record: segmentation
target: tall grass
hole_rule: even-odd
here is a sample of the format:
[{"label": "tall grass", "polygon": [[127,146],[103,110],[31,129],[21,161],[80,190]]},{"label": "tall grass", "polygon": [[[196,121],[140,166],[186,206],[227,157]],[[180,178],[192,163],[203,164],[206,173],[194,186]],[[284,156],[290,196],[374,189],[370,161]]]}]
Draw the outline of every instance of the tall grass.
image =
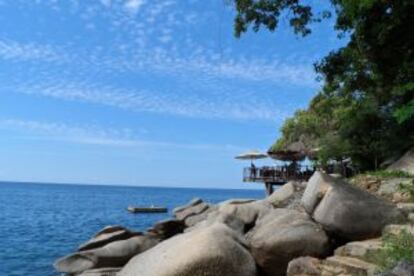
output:
[{"label": "tall grass", "polygon": [[414,261],[414,236],[403,229],[399,234],[388,234],[383,236],[383,247],[380,251],[375,254],[376,263],[380,266],[381,271],[389,270],[395,266],[401,261]]},{"label": "tall grass", "polygon": [[372,171],[364,173],[363,175],[372,176],[382,178],[413,178],[414,176],[414,175],[404,171],[385,170],[378,170],[376,171]]},{"label": "tall grass", "polygon": [[400,183],[399,186],[399,190],[403,193],[408,195],[410,199],[410,201],[414,201],[414,180],[411,181],[407,183]]}]

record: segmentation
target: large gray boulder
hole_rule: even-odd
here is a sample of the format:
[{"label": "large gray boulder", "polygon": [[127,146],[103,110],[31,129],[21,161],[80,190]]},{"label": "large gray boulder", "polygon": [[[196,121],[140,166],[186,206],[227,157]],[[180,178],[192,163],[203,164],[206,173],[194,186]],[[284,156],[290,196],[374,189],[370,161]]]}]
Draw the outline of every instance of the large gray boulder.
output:
[{"label": "large gray boulder", "polygon": [[128,229],[123,226],[119,225],[110,225],[106,226],[95,234],[95,237],[97,237],[103,234],[113,233],[114,232],[122,230],[126,230]]},{"label": "large gray boulder", "polygon": [[187,204],[183,206],[178,207],[173,210],[174,215],[177,220],[183,221],[185,228],[189,228],[206,219],[209,212],[211,212],[214,208],[199,198],[195,198]]},{"label": "large gray boulder", "polygon": [[236,198],[232,199],[229,199],[219,203],[219,205],[232,204],[244,204],[253,202],[257,201],[257,199],[241,198]]},{"label": "large gray boulder", "polygon": [[203,212],[190,215],[185,218],[184,223],[187,228],[191,227],[206,219],[210,213],[216,209],[217,208],[213,206],[209,206],[209,208],[205,209]]},{"label": "large gray boulder", "polygon": [[101,268],[86,270],[80,274],[75,275],[78,276],[116,276],[117,274],[121,269],[120,267],[114,267],[116,268],[110,267],[106,267],[108,268]]},{"label": "large gray boulder", "polygon": [[302,203],[307,213],[311,215],[317,222],[321,224],[326,231],[336,236],[349,240],[359,240],[377,237],[381,235],[381,231],[385,225],[404,221],[405,219],[401,211],[391,204],[353,186],[341,179],[334,178],[322,172],[315,172],[308,183],[302,198]]},{"label": "large gray boulder", "polygon": [[185,225],[183,221],[175,219],[168,219],[156,223],[152,228],[147,231],[149,232],[156,235],[161,239],[167,239],[175,235],[183,232],[185,228]]},{"label": "large gray boulder", "polygon": [[199,199],[194,199],[196,200],[191,201],[188,205],[180,207],[177,208],[173,211],[176,218],[176,219],[185,221],[188,217],[197,215],[201,214],[209,209],[210,206],[206,203]]},{"label": "large gray boulder", "polygon": [[120,271],[119,276],[227,276],[231,275],[244,276],[256,276],[256,266],[252,257],[245,247],[242,237],[223,224],[215,224],[208,227],[175,236],[159,244],[153,248],[131,259],[125,267]]},{"label": "large gray boulder", "polygon": [[293,260],[289,262],[287,270],[287,276],[320,276],[322,273],[321,268],[322,264],[321,260],[311,257],[307,256],[305,257],[301,257],[294,259]]},{"label": "large gray boulder", "polygon": [[114,227],[106,227],[102,230],[97,233],[92,239],[79,246],[78,251],[82,251],[87,250],[98,248],[115,241],[128,239],[134,236],[140,235],[142,233],[132,232],[125,228],[116,226]]},{"label": "large gray boulder", "polygon": [[295,193],[295,187],[293,183],[294,182],[288,182],[276,190],[269,196],[265,200],[270,203],[276,208],[280,208],[285,207],[288,203],[293,197]]},{"label": "large gray boulder", "polygon": [[233,216],[237,218],[243,222],[247,230],[253,227],[257,219],[273,209],[271,204],[265,200],[257,200],[255,201],[250,201],[244,202],[236,201],[238,202],[231,201],[223,202],[218,205],[218,211],[219,213]]},{"label": "large gray boulder", "polygon": [[288,264],[292,259],[303,256],[322,257],[329,253],[329,239],[322,228],[311,220],[311,219],[306,213],[288,209],[274,209],[258,220],[255,227],[245,235],[249,243],[250,250],[263,274],[269,276],[286,274]]},{"label": "large gray boulder", "polygon": [[185,223],[188,228],[184,231],[186,232],[191,231],[217,223],[222,223],[239,233],[243,234],[253,227],[257,218],[272,209],[272,205],[268,202],[264,200],[244,199],[232,199],[221,202],[217,205],[210,206],[209,209],[200,214],[193,215],[189,216],[185,219]]},{"label": "large gray boulder", "polygon": [[186,204],[182,206],[177,207],[173,209],[173,213],[175,214],[183,211],[188,208],[192,207],[199,204],[203,202],[204,201],[200,198],[193,198],[191,201]]},{"label": "large gray boulder", "polygon": [[95,249],[78,252],[62,258],[58,260],[54,263],[54,266],[57,271],[71,274],[76,273],[80,273],[86,270],[107,267],[119,267],[124,265],[134,256],[154,246],[158,243],[158,239],[148,235],[143,235],[130,238],[126,240],[116,241],[108,244],[103,247]]},{"label": "large gray boulder", "polygon": [[245,229],[245,223],[234,215],[223,213],[217,210],[214,211],[209,213],[206,219],[197,224],[192,227],[186,229],[186,232],[191,231],[202,228],[206,228],[214,224],[219,223],[224,224],[233,230],[242,235],[246,232]]},{"label": "large gray boulder", "polygon": [[387,198],[393,199],[394,195],[397,193],[401,193],[401,189],[400,186],[403,185],[410,185],[414,179],[410,178],[391,178],[389,179],[383,179],[376,193],[380,196]]},{"label": "large gray boulder", "polygon": [[271,204],[275,208],[283,208],[300,209],[300,203],[304,190],[306,186],[305,182],[290,181],[282,186],[276,190],[269,196],[265,200]]}]

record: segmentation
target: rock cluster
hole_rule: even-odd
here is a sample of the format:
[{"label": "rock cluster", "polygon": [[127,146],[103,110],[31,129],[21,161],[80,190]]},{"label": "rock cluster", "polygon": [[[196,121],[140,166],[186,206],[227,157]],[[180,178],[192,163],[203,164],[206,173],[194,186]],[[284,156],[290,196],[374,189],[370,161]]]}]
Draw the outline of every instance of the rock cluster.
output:
[{"label": "rock cluster", "polygon": [[199,275],[208,276],[225,276],[229,275],[252,276],[257,275],[256,267],[254,259],[249,253],[246,243],[240,235],[223,224],[218,223],[208,227],[176,236],[135,257],[120,271],[119,275],[130,276],[138,275],[159,276],[168,276],[172,275],[189,276]]},{"label": "rock cluster", "polygon": [[[316,172],[307,184],[291,182],[286,184],[269,197],[263,200],[235,199],[223,202],[216,205],[209,204],[200,199],[195,199],[186,205],[174,209],[174,218],[157,223],[145,233],[137,233],[119,226],[111,226],[100,231],[97,235],[80,247],[79,251],[56,261],[55,267],[58,271],[72,275],[129,276],[223,276],[227,275],[250,276],[299,275],[342,275],[337,271],[344,271],[350,275],[369,275],[377,268],[362,258],[369,252],[376,249],[379,245],[375,239],[368,242],[360,240],[379,237],[384,226],[405,221],[409,212],[405,211],[343,181],[320,172]],[[393,227],[389,226],[387,231],[396,231]]]},{"label": "rock cluster", "polygon": [[384,177],[373,175],[367,174],[363,174],[365,175],[360,175],[352,179],[352,184],[375,195],[388,201],[391,201],[395,203],[411,202],[411,197],[409,193],[401,189],[401,185],[409,186],[413,184],[414,178],[410,176],[400,177]]},{"label": "rock cluster", "polygon": [[388,224],[403,222],[405,218],[401,211],[396,208],[396,206],[378,198],[365,191],[358,189],[341,179],[332,177],[320,172],[316,172],[309,181],[302,199],[302,203],[305,209],[314,219],[314,220],[322,225],[324,229],[334,235],[347,240],[360,240],[375,237],[380,235],[383,227]]}]

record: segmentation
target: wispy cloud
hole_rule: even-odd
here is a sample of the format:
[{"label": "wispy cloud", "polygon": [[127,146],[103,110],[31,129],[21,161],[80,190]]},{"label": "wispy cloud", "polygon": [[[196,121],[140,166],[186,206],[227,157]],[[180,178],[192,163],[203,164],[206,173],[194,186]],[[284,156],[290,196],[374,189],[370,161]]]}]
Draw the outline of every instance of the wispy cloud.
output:
[{"label": "wispy cloud", "polygon": [[253,120],[257,119],[262,120],[281,120],[288,115],[275,106],[265,101],[257,101],[247,98],[237,101],[230,95],[223,94],[215,98],[196,94],[190,95],[181,95],[169,90],[169,93],[163,93],[142,89],[120,89],[120,88],[84,83],[69,83],[65,81],[59,81],[55,80],[53,83],[31,84],[26,85],[22,84],[13,89],[17,92],[32,95],[49,97],[63,100],[74,101],[96,104],[115,107],[136,112],[147,112],[180,116],[195,118],[218,119]]},{"label": "wispy cloud", "polygon": [[[275,97],[271,84],[291,82],[311,85],[313,75],[308,73],[308,68],[300,65],[293,66],[275,61],[271,65],[262,60],[232,60],[225,62],[208,59],[200,55],[186,58],[178,56],[174,58],[168,55],[165,51],[159,50],[150,55],[136,55],[127,60],[113,58],[94,54],[87,56],[71,53],[62,53],[62,48],[32,44],[28,45],[18,43],[14,41],[0,41],[0,58],[16,60],[37,60],[64,65],[63,69],[58,69],[61,75],[73,76],[80,73],[85,76],[95,73],[109,72],[129,76],[142,76],[142,74],[155,74],[159,76],[170,76],[177,82],[185,83],[186,92],[166,90],[160,87],[155,89],[143,87],[134,89],[100,84],[95,81],[72,82],[60,79],[50,72],[50,67],[45,67],[42,72],[41,67],[36,67],[36,75],[43,78],[31,77],[30,83],[20,80],[11,91],[60,99],[112,106],[128,110],[169,114],[190,117],[245,120],[249,119],[272,120],[281,120],[287,116],[286,112],[272,100],[267,100]],[[258,97],[237,84],[241,82],[266,82],[267,91],[266,96],[262,95]],[[77,72],[68,69],[68,64],[76,65]]]},{"label": "wispy cloud", "polygon": [[[49,43],[45,40],[40,43],[4,39],[0,39],[0,59],[24,64],[32,62],[23,68],[25,72],[32,70],[35,74],[31,75],[29,80],[15,78],[17,80],[9,90],[27,94],[115,107],[138,112],[148,112],[197,118],[233,119],[238,120],[282,120],[287,114],[285,106],[280,106],[275,93],[281,84],[302,89],[315,87],[314,74],[310,63],[268,56],[231,55],[231,46],[224,44],[221,50],[216,47],[212,47],[208,37],[199,40],[193,37],[192,23],[208,25],[197,25],[198,27],[209,26],[216,15],[208,11],[193,9],[182,11],[175,0],[125,0],[119,1],[101,0],[91,3],[72,1],[74,9],[68,9],[81,18],[85,28],[91,25],[104,24],[99,29],[107,29],[110,33],[105,40],[105,45],[92,40],[85,36],[79,45],[76,37],[68,37],[65,45]],[[181,86],[174,89],[140,83],[134,88],[128,87],[120,82],[109,84],[103,80],[110,79],[113,75],[128,80],[144,79],[150,76],[157,80],[172,79]],[[19,5],[48,5],[56,8],[56,0],[31,2],[19,1]],[[126,9],[137,12],[136,16],[125,16]],[[209,34],[210,28],[204,31]],[[196,5],[194,1],[188,5]],[[296,95],[285,95],[291,97]]]},{"label": "wispy cloud", "polygon": [[9,119],[0,120],[0,128],[5,129],[19,131],[29,135],[28,137],[33,138],[51,140],[58,140],[84,144],[106,145],[119,146],[130,146],[134,145],[134,141],[132,138],[133,132],[129,129],[101,129],[94,126],[70,126],[66,124],[34,121],[29,120]]},{"label": "wispy cloud", "polygon": [[144,5],[145,1],[143,0],[127,0],[124,6],[127,10],[129,12],[134,14],[138,12],[140,8]]},{"label": "wispy cloud", "polygon": [[2,59],[16,61],[44,61],[57,63],[61,63],[72,59],[64,52],[51,45],[41,45],[34,43],[20,43],[16,41],[10,40],[0,40],[0,58]]},{"label": "wispy cloud", "polygon": [[135,148],[169,148],[195,150],[224,150],[239,151],[244,148],[233,145],[195,144],[184,144],[140,139],[138,134],[129,128],[118,129],[114,128],[101,128],[91,125],[71,125],[60,123],[15,119],[0,119],[0,129],[15,131],[22,133],[26,139],[52,141],[58,141],[70,143],[110,147]]},{"label": "wispy cloud", "polygon": [[100,0],[101,3],[106,7],[110,7],[112,2],[112,0]]},{"label": "wispy cloud", "polygon": [[[21,61],[44,61],[58,63],[68,63],[77,66],[79,70],[92,71],[110,71],[121,73],[151,72],[179,76],[187,74],[200,80],[213,77],[217,77],[248,81],[266,81],[270,83],[277,83],[284,82],[296,86],[314,87],[316,85],[314,73],[311,64],[291,64],[278,60],[267,61],[263,59],[240,59],[222,60],[211,54],[206,55],[206,50],[201,50],[187,57],[181,56],[174,52],[159,48],[152,49],[142,52],[131,53],[127,58],[108,56],[95,51],[91,54],[79,52],[75,53],[61,47],[31,43],[32,44],[23,44],[16,41],[6,40],[0,40],[0,58]],[[158,37],[160,41],[166,42],[172,39],[171,35],[167,32]]]}]

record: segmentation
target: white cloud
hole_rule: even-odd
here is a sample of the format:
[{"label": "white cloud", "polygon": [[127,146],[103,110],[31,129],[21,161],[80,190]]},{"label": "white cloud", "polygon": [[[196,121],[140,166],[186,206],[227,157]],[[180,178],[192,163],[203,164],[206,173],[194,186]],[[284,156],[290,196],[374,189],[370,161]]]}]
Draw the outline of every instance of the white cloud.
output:
[{"label": "white cloud", "polygon": [[[8,41],[0,40],[0,58],[11,60],[19,60],[23,61],[32,60],[60,63],[69,63],[77,66],[78,70],[93,71],[110,71],[121,73],[151,72],[176,76],[184,76],[188,73],[188,79],[199,80],[202,85],[211,81],[211,77],[233,79],[258,82],[265,81],[271,84],[284,82],[294,86],[311,87],[316,87],[315,75],[311,64],[290,64],[276,59],[270,62],[260,59],[244,59],[218,60],[214,54],[207,54],[206,50],[202,48],[185,57],[158,47],[132,54],[126,58],[113,57],[113,55],[103,55],[98,52],[77,53],[50,45],[22,44],[15,41]],[[165,43],[171,41],[172,36],[167,32],[160,36],[159,40]]]},{"label": "white cloud", "polygon": [[140,8],[144,5],[145,1],[143,0],[127,0],[124,5],[127,11],[134,14],[138,12]]},{"label": "white cloud", "polygon": [[172,36],[168,34],[163,34],[163,35],[159,37],[159,40],[163,43],[167,43],[172,40]]},{"label": "white cloud", "polygon": [[14,88],[17,92],[31,95],[44,96],[58,99],[110,106],[137,112],[147,112],[176,115],[180,116],[197,118],[218,119],[252,120],[256,119],[263,120],[281,120],[286,117],[285,113],[280,111],[274,106],[265,102],[257,102],[247,99],[237,101],[230,95],[221,95],[215,99],[210,97],[204,97],[201,95],[182,95],[171,93],[160,93],[156,91],[140,90],[128,90],[111,87],[87,84],[80,84],[61,82],[56,80],[51,84],[44,83],[42,84],[22,85]]},{"label": "white cloud", "polygon": [[184,144],[150,140],[145,140],[139,139],[138,135],[130,129],[100,128],[93,126],[76,126],[60,123],[28,120],[14,119],[0,119],[0,129],[5,129],[9,131],[17,131],[23,133],[25,139],[52,141],[56,141],[79,144],[114,147],[139,148],[146,148],[150,147],[161,148],[173,148],[193,150],[235,150],[239,151],[245,148],[232,145],[196,144]]},{"label": "white cloud", "polygon": [[[233,49],[228,45],[224,45],[223,52],[225,57],[216,49],[192,36],[188,29],[184,29],[191,22],[201,24],[210,17],[192,7],[186,10],[176,9],[178,1],[164,0],[143,1],[139,0],[99,1],[94,4],[78,1],[79,8],[74,11],[88,14],[89,19],[82,23],[86,29],[92,17],[99,17],[95,30],[112,29],[111,34],[105,37],[105,45],[99,43],[91,29],[91,38],[83,37],[81,42],[70,36],[66,45],[54,45],[50,43],[24,43],[13,40],[0,40],[0,59],[15,62],[30,62],[21,75],[27,75],[30,69],[34,74],[27,80],[18,78],[19,71],[11,77],[17,80],[12,84],[8,80],[0,85],[11,91],[65,100],[112,106],[138,112],[142,111],[191,117],[245,120],[280,120],[285,117],[287,108],[278,104],[276,91],[283,85],[298,88],[312,88],[316,86],[311,64],[291,60],[287,57],[279,58],[270,57],[266,58],[236,56],[228,54]],[[105,82],[114,76],[118,79],[138,80],[149,76],[155,79],[171,79],[180,84],[174,91],[164,87],[156,87],[136,82],[136,88],[125,87],[119,80],[108,86]],[[125,8],[140,12],[136,17],[125,16]],[[19,1],[20,5],[30,5],[31,2]]]},{"label": "white cloud", "polygon": [[10,40],[0,40],[0,58],[7,60],[30,61],[42,61],[53,62],[57,63],[66,62],[70,60],[69,56],[63,51],[56,48],[50,45],[39,45],[35,43],[29,43],[23,44],[16,41]]},{"label": "white cloud", "polygon": [[43,67],[36,66],[36,75],[26,82],[20,79],[14,85],[8,84],[8,90],[28,94],[55,98],[64,100],[75,101],[111,106],[128,110],[168,114],[190,117],[245,120],[251,119],[270,120],[282,120],[287,114],[282,111],[283,107],[278,107],[274,101],[265,100],[275,97],[271,90],[265,95],[258,96],[235,85],[231,80],[251,82],[267,81],[267,87],[269,83],[288,82],[310,82],[306,68],[279,63],[268,64],[260,60],[249,60],[230,61],[223,63],[197,56],[186,58],[168,56],[162,49],[155,48],[152,55],[146,56],[136,56],[128,60],[101,57],[98,49],[87,57],[62,51],[62,48],[32,44],[28,45],[22,44],[12,41],[0,41],[0,57],[5,59],[22,60],[35,60],[51,62],[66,65],[59,72],[59,76],[75,74],[68,68],[70,63],[76,64],[77,70],[76,74],[84,75],[91,74],[94,70],[112,72],[119,74],[128,74],[133,76],[142,72],[161,75],[170,75],[187,90],[181,92],[177,86],[175,91],[165,90],[167,88],[148,89],[144,88],[130,89],[113,86],[101,85],[92,81],[71,82],[50,73],[50,66]]},{"label": "white cloud", "polygon": [[112,0],[100,0],[101,3],[106,7],[110,7],[112,3]]},{"label": "white cloud", "polygon": [[110,145],[125,146],[132,145],[131,135],[132,131],[129,129],[100,129],[94,126],[78,127],[80,126],[70,126],[65,124],[59,123],[42,122],[36,121],[13,119],[4,119],[0,121],[0,128],[21,131],[25,133],[40,135],[35,137],[46,139],[67,141],[85,144]]}]

